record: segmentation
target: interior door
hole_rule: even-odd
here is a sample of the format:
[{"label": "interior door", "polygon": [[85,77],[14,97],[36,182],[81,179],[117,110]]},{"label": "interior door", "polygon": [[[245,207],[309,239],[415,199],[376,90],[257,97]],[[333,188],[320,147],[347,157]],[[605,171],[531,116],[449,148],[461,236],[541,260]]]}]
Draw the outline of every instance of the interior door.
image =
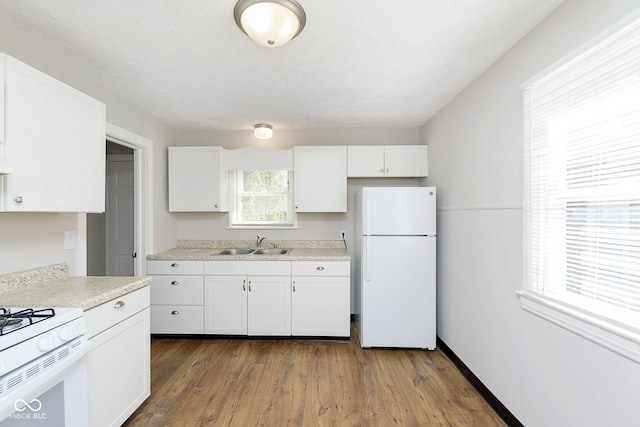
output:
[{"label": "interior door", "polygon": [[134,237],[134,175],[133,156],[127,155],[116,155],[107,157],[107,182],[106,237],[107,276],[134,276],[134,260],[133,255],[135,250]]}]

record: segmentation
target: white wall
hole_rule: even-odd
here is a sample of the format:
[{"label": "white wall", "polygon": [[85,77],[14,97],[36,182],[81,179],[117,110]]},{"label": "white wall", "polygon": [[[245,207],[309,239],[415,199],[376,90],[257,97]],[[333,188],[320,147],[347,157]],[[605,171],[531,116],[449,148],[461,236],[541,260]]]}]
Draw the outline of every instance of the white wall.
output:
[{"label": "white wall", "polygon": [[[176,138],[174,129],[139,109],[127,103],[111,92],[86,78],[91,75],[90,70],[80,69],[77,64],[65,60],[64,56],[49,47],[45,40],[39,40],[29,32],[8,31],[5,27],[0,26],[0,50],[104,102],[107,106],[107,122],[154,141],[154,215],[153,219],[154,251],[163,250],[174,246],[176,238],[176,223],[167,210],[166,183],[166,147],[172,144]],[[0,213],[0,274],[60,262],[68,262],[72,274],[76,271],[75,250],[63,250],[64,231],[76,229],[76,214],[14,214]]]},{"label": "white wall", "polygon": [[522,166],[522,133],[520,84],[535,74],[589,40],[640,5],[637,0],[567,0],[528,35],[425,125],[421,130],[420,142],[429,144],[430,170],[428,184],[438,186],[439,197],[438,244],[438,335],[525,426],[640,426],[640,365],[522,310],[515,292],[522,287]]}]

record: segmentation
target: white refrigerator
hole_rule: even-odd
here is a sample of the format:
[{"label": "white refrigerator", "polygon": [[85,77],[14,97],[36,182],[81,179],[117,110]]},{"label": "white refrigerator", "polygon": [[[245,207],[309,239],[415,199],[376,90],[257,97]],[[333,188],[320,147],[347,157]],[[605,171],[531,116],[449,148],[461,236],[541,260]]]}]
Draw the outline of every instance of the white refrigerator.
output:
[{"label": "white refrigerator", "polygon": [[354,293],[356,330],[362,347],[389,347],[435,349],[436,335],[436,187],[364,187],[357,192],[355,206],[355,286]]}]

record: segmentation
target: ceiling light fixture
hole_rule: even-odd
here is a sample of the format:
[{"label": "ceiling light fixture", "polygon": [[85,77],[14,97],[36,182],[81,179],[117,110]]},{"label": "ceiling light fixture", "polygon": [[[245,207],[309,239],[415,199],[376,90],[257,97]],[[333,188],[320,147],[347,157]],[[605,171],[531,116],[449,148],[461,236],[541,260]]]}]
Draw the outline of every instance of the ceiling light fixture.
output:
[{"label": "ceiling light fixture", "polygon": [[306,22],[306,14],[300,5],[294,0],[239,0],[234,9],[234,18],[238,26],[252,39],[259,44],[268,47],[276,47],[284,45],[301,32]]},{"label": "ceiling light fixture", "polygon": [[254,134],[255,138],[262,139],[270,139],[272,138],[273,130],[272,126],[264,123],[254,124]]}]

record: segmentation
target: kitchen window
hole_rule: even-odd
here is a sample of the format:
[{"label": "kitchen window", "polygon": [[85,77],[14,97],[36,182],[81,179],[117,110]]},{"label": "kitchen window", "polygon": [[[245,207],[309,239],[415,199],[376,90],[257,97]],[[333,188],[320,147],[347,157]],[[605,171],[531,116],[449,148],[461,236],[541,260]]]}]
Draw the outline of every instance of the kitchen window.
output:
[{"label": "kitchen window", "polygon": [[590,45],[523,84],[524,158],[524,289],[519,293],[523,308],[640,363],[640,101],[640,20],[637,14],[600,37]]},{"label": "kitchen window", "polygon": [[232,205],[229,216],[231,228],[292,228],[297,225],[293,207],[292,171],[282,170],[243,170],[229,172],[231,189],[230,194]]}]

